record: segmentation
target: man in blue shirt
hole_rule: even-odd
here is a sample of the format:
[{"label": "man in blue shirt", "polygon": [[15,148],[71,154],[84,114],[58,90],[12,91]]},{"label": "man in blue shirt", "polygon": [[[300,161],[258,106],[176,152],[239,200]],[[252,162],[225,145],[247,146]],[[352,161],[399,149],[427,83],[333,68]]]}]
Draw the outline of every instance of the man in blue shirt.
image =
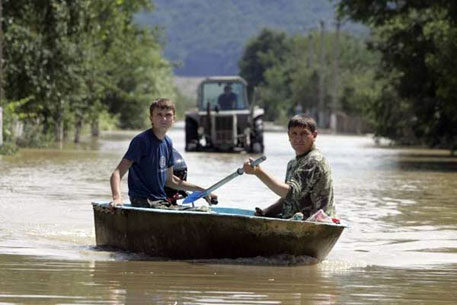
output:
[{"label": "man in blue shirt", "polygon": [[[154,101],[150,106],[150,114],[151,128],[139,134],[133,138],[125,155],[117,167],[112,174],[110,181],[113,201],[109,205],[114,206],[122,205],[123,202],[120,189],[120,181],[127,171],[129,171],[128,179],[129,195],[132,206],[139,207],[152,207],[169,206],[164,186],[179,190],[192,191],[200,191],[204,190],[202,187],[192,184],[173,175],[173,168],[174,162],[172,141],[165,133],[172,127],[175,117],[175,107],[172,101],[163,97]],[[212,194],[209,196],[215,199],[217,196]]]}]

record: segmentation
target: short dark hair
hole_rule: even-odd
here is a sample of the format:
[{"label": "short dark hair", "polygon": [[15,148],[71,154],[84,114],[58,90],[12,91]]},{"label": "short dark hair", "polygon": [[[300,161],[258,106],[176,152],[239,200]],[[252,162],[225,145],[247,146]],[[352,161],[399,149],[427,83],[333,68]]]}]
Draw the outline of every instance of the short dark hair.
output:
[{"label": "short dark hair", "polygon": [[315,132],[316,130],[316,123],[314,119],[310,116],[306,114],[297,114],[290,119],[288,123],[288,132],[291,128],[296,127],[304,127],[308,129],[310,130],[308,131]]},{"label": "short dark hair", "polygon": [[172,100],[171,100],[167,98],[157,98],[151,103],[149,111],[151,116],[153,114],[153,110],[156,108],[167,110],[172,110],[173,114],[175,114],[176,110],[175,106]]}]

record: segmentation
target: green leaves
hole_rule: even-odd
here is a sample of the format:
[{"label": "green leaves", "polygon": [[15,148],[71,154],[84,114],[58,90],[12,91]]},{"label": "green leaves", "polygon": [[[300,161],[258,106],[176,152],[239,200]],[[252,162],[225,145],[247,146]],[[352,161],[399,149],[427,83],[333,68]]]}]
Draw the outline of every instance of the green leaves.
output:
[{"label": "green leaves", "polygon": [[4,14],[3,22],[4,32],[5,88],[7,100],[19,100],[34,95],[34,99],[19,107],[16,111],[36,114],[43,126],[42,131],[48,133],[55,128],[56,139],[61,141],[62,131],[82,122],[93,123],[98,121],[99,114],[109,109],[113,116],[123,111],[121,126],[139,128],[147,126],[147,108],[151,100],[162,94],[173,99],[175,91],[171,81],[171,65],[161,57],[161,47],[158,41],[160,34],[157,30],[143,30],[133,23],[133,15],[140,10],[150,10],[152,6],[149,0],[110,1],[80,0],[39,1],[29,0],[3,0]]},{"label": "green leaves", "polygon": [[[457,89],[457,60],[454,55],[457,44],[457,4],[453,1],[440,0],[434,1],[381,1],[371,2],[350,0],[340,2],[339,9],[341,13],[357,21],[361,21],[373,27],[372,47],[381,52],[381,64],[379,68],[379,74],[386,82],[390,82],[389,90],[384,90],[373,109],[376,113],[378,134],[403,142],[427,144],[434,147],[444,147],[457,150]],[[408,120],[383,122],[381,118],[389,114],[395,116],[397,111]],[[395,98],[395,102],[388,102],[384,97]],[[392,124],[389,128],[386,124]]]},{"label": "green leaves", "polygon": [[[266,111],[266,119],[271,120],[284,121],[297,110],[314,114],[318,111],[319,95],[319,73],[323,73],[323,98],[327,112],[330,107],[333,91],[333,66],[335,43],[335,33],[325,33],[322,40],[319,32],[311,32],[307,37],[299,36],[290,37],[283,33],[276,32],[265,28],[260,35],[249,42],[240,62],[241,74],[251,86],[258,86],[261,100]],[[378,93],[380,89],[374,85],[374,69],[380,57],[374,52],[369,51],[362,40],[346,34],[341,34],[339,40],[339,68],[338,72],[339,88],[336,96],[341,103],[337,110],[342,110],[351,115],[365,115],[370,102]],[[319,61],[319,53],[322,48],[326,50],[322,65]]]}]

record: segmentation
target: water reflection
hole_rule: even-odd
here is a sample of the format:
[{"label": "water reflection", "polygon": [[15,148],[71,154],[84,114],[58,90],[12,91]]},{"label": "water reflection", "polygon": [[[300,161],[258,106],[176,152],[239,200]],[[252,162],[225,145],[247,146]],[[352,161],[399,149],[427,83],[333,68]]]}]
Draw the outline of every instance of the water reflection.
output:
[{"label": "water reflection", "polygon": [[380,267],[356,267],[343,264],[338,265],[327,262],[315,266],[293,267],[229,266],[225,265],[193,264],[177,262],[125,261],[110,262],[106,261],[74,261],[40,260],[25,257],[9,256],[0,260],[0,302],[19,302],[23,304],[75,304],[79,303],[102,304],[348,304],[409,304],[416,302],[430,304],[453,304],[454,300],[453,295],[457,285],[454,274],[454,267],[448,266],[430,270],[416,269],[391,269]]},{"label": "water reflection", "polygon": [[398,156],[396,161],[397,165],[400,170],[410,171],[418,171],[423,172],[427,171],[448,172],[457,172],[457,156],[451,156],[449,150],[412,150],[408,149],[401,152]]},{"label": "water reflection", "polygon": [[[322,277],[319,267],[302,268],[233,266],[163,262],[127,261],[121,262],[77,262],[29,259],[25,257],[10,256],[1,261],[0,282],[2,289],[0,301],[5,302],[21,300],[21,303],[28,304],[73,303],[146,304],[278,304],[282,303],[299,304],[304,300],[309,304],[336,304],[337,299],[335,295],[338,289],[335,285],[334,278],[330,276]],[[311,292],[319,290],[324,285],[327,291],[314,296]],[[35,285],[22,285],[25,279]],[[24,264],[17,264],[20,260]],[[246,279],[250,280],[247,286]]]}]

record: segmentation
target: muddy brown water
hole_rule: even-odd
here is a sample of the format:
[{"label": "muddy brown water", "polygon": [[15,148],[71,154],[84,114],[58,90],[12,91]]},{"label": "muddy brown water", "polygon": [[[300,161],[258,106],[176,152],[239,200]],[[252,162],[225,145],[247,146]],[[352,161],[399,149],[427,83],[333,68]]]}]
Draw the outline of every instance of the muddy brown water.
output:
[{"label": "muddy brown water", "polygon": [[[91,200],[110,200],[109,176],[127,148],[133,132],[105,133],[98,141],[87,141],[80,145],[67,145],[61,149],[34,150],[24,149],[14,156],[0,157],[0,304],[457,304],[457,159],[449,157],[447,151],[383,148],[375,147],[370,137],[320,135],[316,143],[326,155],[332,167],[338,216],[350,225],[325,261],[316,265],[308,265],[300,258],[262,258],[231,260],[191,261],[162,261],[128,253],[104,251],[94,249],[95,241]],[[177,128],[170,132],[176,148],[183,154],[189,169],[188,180],[208,187],[241,166],[246,154],[184,153],[184,132]],[[244,175],[217,190],[220,206],[244,208],[264,207],[275,200],[275,196],[255,178]],[[285,133],[265,133],[267,161],[263,163],[264,169],[283,179],[287,162],[293,155]],[[122,184],[123,192],[128,192],[125,179]]]}]

